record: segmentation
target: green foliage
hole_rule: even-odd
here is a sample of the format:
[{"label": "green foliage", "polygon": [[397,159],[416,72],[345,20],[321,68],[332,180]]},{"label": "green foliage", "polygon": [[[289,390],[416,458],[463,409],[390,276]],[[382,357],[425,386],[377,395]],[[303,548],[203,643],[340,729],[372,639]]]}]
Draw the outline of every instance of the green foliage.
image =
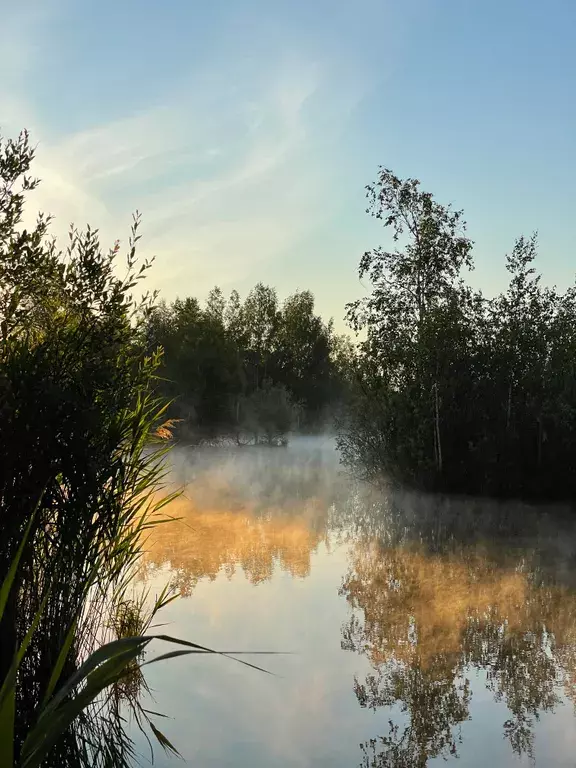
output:
[{"label": "green foliage", "polygon": [[[39,706],[60,691],[61,682],[73,674],[100,641],[105,618],[114,610],[114,600],[138,562],[142,533],[152,524],[165,500],[159,500],[165,448],[149,445],[166,409],[152,390],[159,357],[142,355],[139,330],[150,310],[152,296],[136,302],[131,295],[150,264],[136,262],[139,217],[135,218],[125,264],[121,266],[119,243],[109,252],[101,250],[96,231],[71,232],[67,250],[62,253],[48,236],[48,219],[40,217],[32,231],[21,226],[25,194],[37,184],[28,175],[34,153],[24,132],[16,141],[0,142],[0,430],[3,437],[0,460],[0,583],[12,582],[0,616],[0,678],[11,692],[6,705],[13,713],[13,759],[20,762],[29,735],[37,725]],[[89,713],[83,709],[72,730],[66,726],[52,745],[47,765],[111,764],[107,747],[96,756],[92,747],[105,732],[113,743],[112,709],[100,700]],[[20,551],[17,573],[10,571]],[[19,669],[13,680],[14,659]]]},{"label": "green foliage", "polygon": [[430,194],[421,192],[417,180],[402,181],[387,170],[382,170],[375,185],[368,187],[369,212],[393,230],[394,242],[406,237],[405,247],[389,252],[379,249],[364,254],[360,264],[360,276],[369,275],[373,292],[364,300],[348,305],[348,318],[355,330],[364,330],[367,338],[359,346],[358,370],[347,427],[339,439],[346,461],[370,475],[381,473],[422,488],[486,494],[553,497],[572,497],[576,489],[576,390],[575,386],[576,290],[573,286],[563,293],[542,286],[533,266],[537,248],[536,237],[519,239],[506,263],[511,278],[508,291],[490,300],[465,285],[461,270],[472,267],[471,249],[461,213],[436,203]]},{"label": "green foliage", "polygon": [[[184,420],[183,428],[211,432],[265,434],[270,432],[270,408],[275,397],[276,423],[271,433],[287,432],[297,421],[300,427],[311,428],[320,424],[343,396],[345,391],[343,369],[345,355],[340,354],[342,342],[314,311],[314,296],[308,291],[296,292],[280,306],[275,290],[258,283],[243,302],[235,290],[226,302],[219,287],[212,290],[203,308],[195,298],[177,299],[171,306],[161,303],[149,317],[145,332],[147,349],[151,351],[159,347],[164,350],[161,392],[175,401],[171,412]],[[268,424],[261,420],[258,430],[254,429],[258,413]]]},{"label": "green foliage", "polygon": [[236,382],[237,361],[235,345],[227,334],[221,318],[201,308],[196,299],[189,298],[185,300],[177,300],[170,307],[163,303],[151,314],[146,330],[146,343],[151,353],[160,347],[163,351],[164,362],[158,388],[165,396],[176,400],[171,413],[187,422],[196,423],[202,427],[221,424],[228,421],[231,391],[239,391]]},{"label": "green foliage", "polygon": [[[0,679],[0,764],[8,768],[38,768],[51,762],[54,749],[63,739],[80,716],[109,689],[116,688],[136,673],[141,674],[141,666],[184,655],[202,653],[219,653],[206,647],[164,635],[133,634],[121,637],[94,650],[66,680],[62,679],[63,670],[74,641],[76,626],[71,628],[61,648],[42,700],[35,709],[33,721],[20,746],[16,715],[17,676],[21,663],[40,624],[50,597],[49,593],[35,616],[22,642],[15,652],[6,677]],[[16,579],[38,509],[31,516],[22,540],[0,590],[0,622],[2,622],[10,594],[18,587]],[[89,749],[72,764],[96,765],[99,756],[104,758],[104,764],[118,766],[126,763],[126,756],[108,733],[108,744],[88,743]],[[125,601],[120,604],[117,616],[123,630],[147,630],[147,624],[142,622],[140,606],[129,607]],[[170,651],[142,664],[141,660],[146,647],[154,640],[160,640],[178,646],[178,650]],[[147,711],[139,707],[138,714],[145,717],[155,737],[165,750],[177,755],[177,750],[150,719]],[[161,598],[155,605],[150,618],[167,601]],[[262,669],[246,662],[240,662],[257,669]]]},{"label": "green foliage", "polygon": [[154,637],[147,633],[156,612],[174,598],[165,590],[152,602],[149,595],[128,595],[147,529],[161,522],[161,509],[175,496],[163,494],[164,461],[173,420],[167,418],[168,403],[158,392],[159,351],[145,352],[141,338],[167,341],[186,354],[176,362],[187,375],[200,363],[198,378],[205,381],[207,394],[232,380],[236,363],[224,373],[218,365],[225,349],[236,350],[223,324],[226,305],[219,290],[212,291],[205,311],[192,299],[153,309],[154,296],[132,297],[151,263],[136,261],[139,217],[135,216],[125,264],[120,264],[120,243],[107,252],[101,249],[97,232],[71,230],[68,248],[62,253],[48,234],[49,219],[40,216],[31,232],[22,226],[25,195],[38,183],[28,175],[34,154],[25,132],[16,141],[0,141],[0,387],[0,626],[0,765],[33,768],[37,766],[125,766],[135,757],[132,741],[123,729],[127,712],[168,751],[176,752],[138,700],[145,664],[189,653],[213,653],[210,649],[166,636],[156,637],[181,647],[145,663],[144,651]]}]

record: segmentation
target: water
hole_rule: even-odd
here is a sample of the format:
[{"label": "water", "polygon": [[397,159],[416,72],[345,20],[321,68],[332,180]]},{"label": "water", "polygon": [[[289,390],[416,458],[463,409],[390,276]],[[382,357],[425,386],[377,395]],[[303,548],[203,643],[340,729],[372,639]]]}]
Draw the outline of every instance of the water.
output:
[{"label": "water", "polygon": [[[161,527],[148,544],[143,576],[153,591],[172,579],[183,595],[161,613],[162,631],[225,651],[279,651],[290,655],[243,657],[273,672],[270,676],[221,657],[186,657],[151,665],[147,676],[154,695],[144,705],[171,718],[154,720],[190,765],[249,768],[285,766],[426,766],[459,760],[458,766],[576,765],[576,552],[573,519],[561,510],[534,509],[524,505],[423,497],[362,486],[341,470],[331,440],[300,439],[287,448],[187,451],[174,452],[174,477],[187,491],[170,511],[182,520]],[[156,765],[177,764],[155,748]],[[144,760],[150,753],[143,738],[135,736]]]}]

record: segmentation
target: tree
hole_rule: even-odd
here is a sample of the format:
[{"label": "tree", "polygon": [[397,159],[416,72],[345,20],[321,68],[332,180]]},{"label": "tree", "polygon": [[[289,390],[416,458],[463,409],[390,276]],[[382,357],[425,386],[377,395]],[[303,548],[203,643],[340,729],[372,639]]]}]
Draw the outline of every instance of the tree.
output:
[{"label": "tree", "polygon": [[369,205],[367,212],[393,229],[393,239],[396,243],[405,232],[409,237],[403,250],[385,251],[382,247],[366,252],[360,261],[359,276],[369,275],[374,290],[368,299],[348,305],[349,317],[356,328],[367,328],[369,335],[385,334],[389,323],[402,321],[411,337],[415,337],[420,330],[427,313],[449,297],[464,266],[472,268],[471,241],[464,236],[465,228],[462,212],[453,210],[436,202],[430,193],[420,191],[420,182],[415,179],[401,180],[388,169],[381,169],[377,181],[366,188]]},{"label": "tree", "polygon": [[537,250],[536,236],[518,239],[506,263],[511,276],[508,291],[490,300],[464,283],[461,270],[472,267],[471,242],[466,238],[462,213],[437,203],[429,193],[421,192],[417,180],[402,181],[387,170],[382,170],[375,185],[368,186],[369,212],[391,229],[396,242],[406,235],[405,247],[390,252],[379,248],[363,255],[358,273],[371,279],[372,289],[368,298],[348,305],[348,319],[355,331],[364,330],[367,338],[360,345],[348,416],[338,441],[345,461],[361,472],[432,490],[513,496],[569,498],[576,493],[576,391],[574,385],[576,293],[572,286],[565,294],[543,286],[533,266]]},{"label": "tree", "polygon": [[246,358],[246,364],[251,387],[258,389],[264,380],[271,375],[272,354],[277,350],[277,333],[280,321],[280,315],[276,290],[259,282],[250,292],[244,302],[242,314],[247,343]]},{"label": "tree", "polygon": [[219,288],[211,290],[204,309],[195,298],[178,299],[169,306],[161,302],[151,315],[144,336],[148,350],[163,348],[164,359],[160,391],[174,401],[171,413],[185,422],[180,429],[188,427],[215,435],[236,435],[246,421],[246,410],[252,409],[255,402],[269,399],[271,386],[273,392],[284,392],[291,403],[291,423],[295,420],[300,428],[310,429],[322,424],[331,414],[331,408],[341,401],[346,391],[343,382],[348,373],[344,372],[345,356],[334,353],[336,340],[330,323],[326,323],[314,311],[314,297],[308,290],[295,293],[280,306],[274,289],[259,283],[250,292],[243,303],[237,291],[233,291],[226,302]]},{"label": "tree", "polygon": [[224,311],[224,322],[228,332],[234,340],[238,348],[246,348],[248,342],[246,325],[244,315],[244,309],[239,294],[237,290],[232,290]]},{"label": "tree", "polygon": [[147,336],[148,343],[163,348],[164,364],[161,389],[164,395],[174,400],[172,415],[204,430],[228,423],[231,417],[232,395],[240,391],[235,344],[227,333],[224,323],[224,304],[217,291],[212,293],[207,307],[203,310],[196,298],[178,299],[169,307],[161,304],[150,319]]},{"label": "tree", "polygon": [[332,347],[332,331],[331,324],[325,324],[320,316],[314,314],[314,295],[309,291],[301,291],[289,296],[282,306],[275,361],[275,375],[289,390],[293,399],[302,404],[306,418],[313,423],[321,418],[323,409],[332,399],[332,390],[334,371],[331,355]]},{"label": "tree", "polygon": [[281,385],[274,384],[269,380],[265,380],[262,387],[255,390],[249,395],[240,398],[239,419],[239,427],[242,433],[249,435],[254,444],[264,443],[269,445],[286,444],[287,434],[294,428],[298,415],[298,406],[293,403],[287,390]]},{"label": "tree", "polygon": [[224,325],[224,315],[226,307],[226,301],[220,288],[216,286],[209,292],[206,303],[206,309],[205,311],[208,318],[219,324]]},{"label": "tree", "polygon": [[[443,430],[441,409],[443,374],[453,361],[440,358],[445,333],[457,333],[465,300],[470,299],[460,281],[462,267],[472,267],[471,243],[464,235],[465,227],[461,213],[436,202],[430,193],[420,191],[419,182],[413,179],[403,181],[386,169],[381,169],[376,183],[367,187],[368,212],[392,229],[395,243],[406,233],[407,239],[404,248],[389,251],[379,248],[365,253],[360,262],[359,276],[369,276],[372,286],[371,296],[347,306],[348,319],[355,331],[366,330],[366,340],[361,345],[360,383],[356,400],[357,422],[362,424],[361,433],[370,422],[379,434],[363,440],[357,432],[341,438],[341,446],[348,460],[375,469],[383,464],[388,472],[399,472],[410,481],[442,471],[444,460]],[[362,413],[368,407],[370,414]]]}]

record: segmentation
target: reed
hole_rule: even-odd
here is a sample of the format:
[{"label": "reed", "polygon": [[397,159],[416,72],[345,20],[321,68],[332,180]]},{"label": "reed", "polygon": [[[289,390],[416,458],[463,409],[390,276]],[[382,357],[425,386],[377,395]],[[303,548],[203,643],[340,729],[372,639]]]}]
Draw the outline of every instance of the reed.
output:
[{"label": "reed", "polygon": [[[129,643],[128,630],[140,637],[146,625],[142,604],[127,605],[126,594],[148,530],[162,519],[162,509],[173,496],[163,492],[163,472],[170,431],[164,415],[167,406],[152,393],[161,353],[144,356],[139,332],[155,297],[135,300],[132,295],[151,263],[138,261],[136,254],[140,220],[135,216],[124,265],[118,242],[108,252],[101,248],[97,232],[71,230],[68,247],[61,252],[48,234],[49,219],[40,216],[32,231],[22,227],[25,196],[38,183],[28,173],[35,153],[25,132],[17,140],[0,141],[0,449],[0,582],[6,586],[0,618],[0,683],[5,686],[3,728],[11,727],[10,756],[0,764],[35,765],[29,746],[46,710],[59,695],[62,707],[78,697],[78,684],[68,684],[101,646],[125,651],[124,661],[138,659],[147,642]],[[73,721],[62,716],[42,765],[122,765],[130,756],[130,744],[117,728],[113,758],[99,736],[115,734],[112,722],[118,713],[111,689],[107,693],[105,699],[85,695]],[[108,645],[115,632],[123,635],[120,646]],[[156,611],[168,596],[164,595],[152,608]]]},{"label": "reed", "polygon": [[[50,599],[48,592],[24,637],[11,658],[6,675],[0,682],[0,765],[10,768],[37,768],[54,763],[54,756],[57,751],[62,764],[121,766],[127,764],[134,755],[132,743],[122,728],[122,720],[117,709],[119,686],[135,674],[139,680],[142,675],[142,666],[183,655],[216,652],[193,643],[163,635],[143,634],[119,638],[94,650],[69,677],[63,679],[63,671],[76,638],[77,626],[72,625],[59,652],[41,701],[35,707],[33,721],[22,740],[19,735],[17,702],[22,664],[35,637]],[[0,589],[0,621],[4,619],[9,599],[18,582],[17,577],[39,506],[31,516],[7,575]],[[147,628],[143,620],[143,604],[123,602],[114,621],[121,621],[115,631],[129,631]],[[166,750],[178,754],[175,748],[152,721],[149,712],[138,705],[136,712],[140,727],[144,719],[159,744]],[[147,662],[141,661],[145,648],[154,640],[160,640],[179,647]],[[146,616],[150,619],[168,598],[160,597]],[[133,691],[120,697],[131,701]]]}]

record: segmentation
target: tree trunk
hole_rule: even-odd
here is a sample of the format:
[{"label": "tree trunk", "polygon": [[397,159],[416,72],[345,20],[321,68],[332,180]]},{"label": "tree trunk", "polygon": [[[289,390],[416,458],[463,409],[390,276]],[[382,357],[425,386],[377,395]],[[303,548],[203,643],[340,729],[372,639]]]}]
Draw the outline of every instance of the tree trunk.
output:
[{"label": "tree trunk", "polygon": [[439,406],[438,385],[436,381],[434,385],[435,399],[435,437],[436,443],[437,465],[438,471],[442,473],[443,463],[439,419]]}]

